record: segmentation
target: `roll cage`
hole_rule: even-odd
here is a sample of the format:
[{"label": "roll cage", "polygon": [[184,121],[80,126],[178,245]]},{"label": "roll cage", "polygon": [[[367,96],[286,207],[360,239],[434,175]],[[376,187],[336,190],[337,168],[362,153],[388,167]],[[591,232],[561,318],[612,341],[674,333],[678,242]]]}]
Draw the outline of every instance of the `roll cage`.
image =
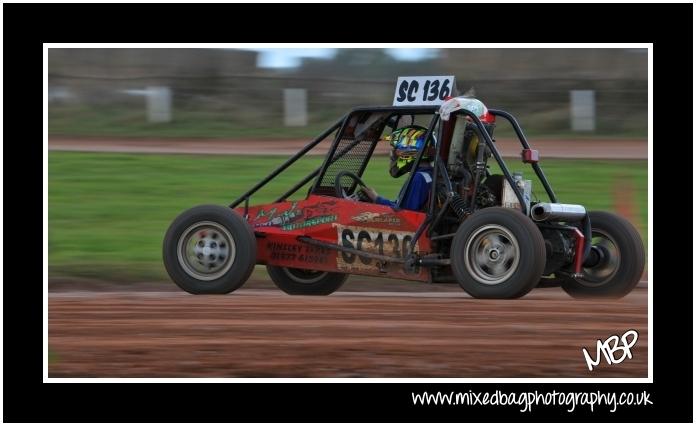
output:
[{"label": "roll cage", "polygon": [[[251,196],[332,134],[336,133],[334,140],[321,166],[311,172],[274,201],[280,202],[285,200],[314,179],[308,194],[327,195],[334,196],[334,180],[337,173],[343,170],[350,170],[359,176],[363,174],[385,127],[389,125],[394,130],[403,116],[432,115],[427,130],[426,138],[429,142],[420,148],[405,185],[409,185],[437,126],[441,121],[438,106],[385,106],[383,107],[357,107],[337,121],[316,138],[229,205],[233,209],[244,201],[246,210]],[[446,125],[440,125],[435,149],[436,157],[433,168],[433,176],[426,218],[417,231],[412,240],[414,244],[426,229],[429,235],[442,218],[454,194],[446,166],[447,154],[442,148],[451,144],[452,132],[445,129]],[[519,202],[521,213],[529,215],[522,192],[514,182],[509,170],[482,121],[470,111],[462,109],[451,113],[450,120],[458,116],[468,117],[475,127],[478,135],[497,162],[506,180],[514,192]],[[510,123],[524,151],[532,152],[530,146],[516,118],[505,111],[492,109],[488,112],[497,117],[501,117]],[[531,158],[523,161],[529,163],[543,186],[551,202],[556,203],[557,199],[537,159]],[[475,183],[480,182],[488,172],[485,166],[484,149],[478,149],[474,173]],[[445,189],[445,199],[438,212],[435,198],[438,193],[438,185],[443,185]],[[404,200],[402,195],[396,202],[399,209],[403,204]],[[433,239],[451,238],[452,235],[433,236]],[[477,185],[475,185],[472,200],[475,198]],[[352,182],[351,193],[356,184]],[[471,209],[475,209],[475,204],[471,203]]]}]

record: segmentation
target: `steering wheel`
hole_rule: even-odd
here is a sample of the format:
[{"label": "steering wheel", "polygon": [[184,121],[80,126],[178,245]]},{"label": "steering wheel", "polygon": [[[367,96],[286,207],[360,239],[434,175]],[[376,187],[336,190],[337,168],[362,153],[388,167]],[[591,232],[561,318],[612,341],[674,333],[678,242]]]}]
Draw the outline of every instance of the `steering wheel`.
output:
[{"label": "steering wheel", "polygon": [[360,177],[352,172],[348,171],[341,171],[336,175],[335,180],[335,186],[336,196],[340,198],[350,199],[354,201],[371,202],[372,200],[360,189],[355,190],[352,194],[348,194],[345,190],[341,183],[342,177],[347,177],[351,179],[355,182],[361,187],[367,187]]}]

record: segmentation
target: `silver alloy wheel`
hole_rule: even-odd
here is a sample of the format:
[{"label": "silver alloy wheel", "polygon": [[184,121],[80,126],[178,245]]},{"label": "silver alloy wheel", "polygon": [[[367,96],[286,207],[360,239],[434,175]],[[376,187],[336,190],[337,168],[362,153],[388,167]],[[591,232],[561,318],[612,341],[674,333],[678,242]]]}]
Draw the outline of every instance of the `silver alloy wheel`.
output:
[{"label": "silver alloy wheel", "polygon": [[219,223],[208,221],[202,221],[189,226],[180,236],[177,246],[177,254],[180,265],[189,276],[202,281],[212,281],[221,277],[228,271],[234,262],[236,254],[236,246],[233,238],[227,229]]},{"label": "silver alloy wheel", "polygon": [[465,265],[470,275],[481,284],[495,285],[505,281],[514,274],[519,263],[520,253],[519,243],[509,229],[497,224],[490,224],[477,228],[468,240],[465,249]]},{"label": "silver alloy wheel", "polygon": [[291,268],[283,267],[283,269],[288,276],[294,281],[298,283],[307,284],[313,284],[319,282],[329,273],[324,271],[308,270],[304,270],[295,268]]},{"label": "silver alloy wheel", "polygon": [[583,267],[583,277],[576,280],[587,287],[600,287],[613,278],[617,271],[621,263],[621,257],[616,242],[611,238],[607,232],[597,229],[592,229],[592,245],[600,248],[604,254],[604,258],[599,265],[592,267]]}]

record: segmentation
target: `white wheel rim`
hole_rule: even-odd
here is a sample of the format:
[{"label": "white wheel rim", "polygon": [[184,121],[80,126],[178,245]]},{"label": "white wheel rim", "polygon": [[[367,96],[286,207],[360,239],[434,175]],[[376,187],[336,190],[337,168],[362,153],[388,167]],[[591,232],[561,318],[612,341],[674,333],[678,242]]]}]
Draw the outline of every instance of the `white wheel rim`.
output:
[{"label": "white wheel rim", "polygon": [[477,282],[487,285],[495,285],[504,282],[514,274],[519,264],[520,251],[518,242],[510,230],[500,225],[492,224],[480,227],[474,231],[468,240],[465,249],[465,265],[469,273]]},{"label": "white wheel rim", "polygon": [[214,281],[227,273],[234,262],[236,255],[236,247],[233,237],[225,227],[218,223],[210,221],[201,221],[189,226],[180,236],[177,246],[177,255],[179,263],[184,271],[190,276],[201,281]]}]

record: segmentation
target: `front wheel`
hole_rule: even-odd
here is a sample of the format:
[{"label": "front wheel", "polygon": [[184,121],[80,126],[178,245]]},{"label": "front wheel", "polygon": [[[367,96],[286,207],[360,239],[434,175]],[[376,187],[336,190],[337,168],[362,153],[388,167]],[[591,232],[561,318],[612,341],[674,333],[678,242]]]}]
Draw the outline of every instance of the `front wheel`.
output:
[{"label": "front wheel", "polygon": [[562,287],[570,295],[577,298],[621,298],[633,290],[639,281],[644,269],[645,263],[644,249],[640,235],[634,227],[625,219],[609,212],[594,211],[589,213],[592,232],[593,259],[589,265],[585,264],[582,271],[583,277],[574,279],[568,278],[562,278]]},{"label": "front wheel", "polygon": [[225,294],[235,290],[245,283],[253,270],[256,260],[256,239],[249,225],[240,215],[229,208],[215,205],[201,205],[188,210],[179,215],[170,226],[165,236],[163,246],[163,258],[165,267],[170,277],[181,289],[193,294]]},{"label": "front wheel", "polygon": [[477,211],[462,223],[454,236],[450,253],[452,269],[455,277],[462,288],[473,297],[501,299],[522,297],[537,285],[544,268],[546,259],[544,240],[541,233],[531,220],[518,211],[500,207],[492,207]]},{"label": "front wheel", "polygon": [[278,288],[288,294],[295,295],[328,295],[334,292],[340,288],[348,278],[348,274],[283,267],[267,265],[267,270],[271,278]]}]

